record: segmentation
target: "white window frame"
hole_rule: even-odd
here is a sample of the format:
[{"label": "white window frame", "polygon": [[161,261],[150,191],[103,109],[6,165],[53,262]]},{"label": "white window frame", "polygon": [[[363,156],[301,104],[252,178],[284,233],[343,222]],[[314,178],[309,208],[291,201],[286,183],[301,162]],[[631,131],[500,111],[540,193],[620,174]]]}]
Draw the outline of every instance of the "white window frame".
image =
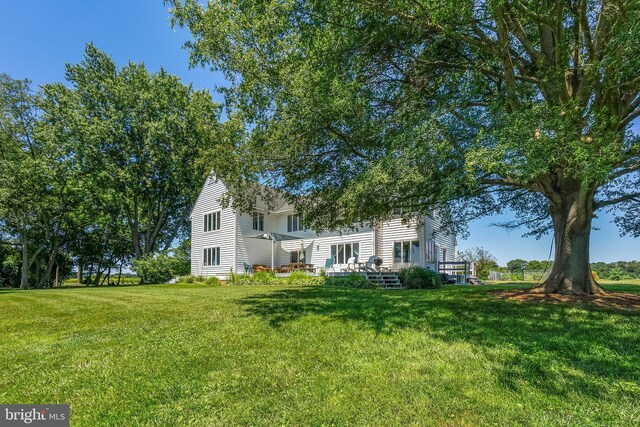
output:
[{"label": "white window frame", "polygon": [[[354,257],[354,253],[357,252],[356,258],[356,262],[359,262],[360,254],[360,244],[359,240],[354,242],[348,242],[332,244],[330,250],[331,257],[334,261],[335,264],[346,264],[349,258]],[[357,245],[357,251],[354,251],[354,245]],[[340,254],[340,247],[342,247],[342,254]]]},{"label": "white window frame", "polygon": [[287,216],[287,232],[294,232],[301,231],[305,230],[303,223],[303,216],[301,215],[296,215],[292,214]]},{"label": "white window frame", "polygon": [[264,231],[264,213],[254,212],[252,215],[252,224],[253,230],[260,231]]},{"label": "white window frame", "polygon": [[[411,264],[420,263],[420,259],[414,260],[413,257],[414,252],[413,249],[414,243],[417,243],[417,253],[419,259],[420,257],[420,249],[421,243],[419,239],[414,239],[410,240],[394,241],[393,244],[393,249],[392,255],[394,264]],[[400,259],[399,262],[396,258],[396,245],[400,245]],[[405,251],[405,245],[408,245],[408,252]]]},{"label": "white window frame", "polygon": [[221,212],[220,210],[214,211],[203,214],[203,232],[208,233],[220,230],[221,228]]},{"label": "white window frame", "polygon": [[207,247],[203,249],[203,267],[211,267],[220,266],[220,247]]},{"label": "white window frame", "polygon": [[436,244],[434,240],[428,240],[426,241],[425,254],[425,262],[428,263],[436,263],[438,260],[438,249]]}]

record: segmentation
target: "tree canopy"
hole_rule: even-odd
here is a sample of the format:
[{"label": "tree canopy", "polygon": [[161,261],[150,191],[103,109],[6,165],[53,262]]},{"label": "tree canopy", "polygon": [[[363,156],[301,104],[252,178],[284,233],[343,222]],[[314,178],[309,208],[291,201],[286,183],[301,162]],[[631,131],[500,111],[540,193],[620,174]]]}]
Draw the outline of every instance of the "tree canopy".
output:
[{"label": "tree canopy", "polygon": [[195,90],[164,70],[149,72],[143,64],[129,63],[120,69],[107,54],[89,43],[81,63],[66,65],[67,84],[57,83],[47,84],[34,94],[28,81],[17,81],[4,74],[0,76],[0,232],[3,244],[21,251],[21,287],[41,287],[52,283],[52,270],[63,264],[68,268],[71,259],[77,264],[80,277],[85,270],[97,285],[108,279],[111,268],[124,266],[133,259],[151,258],[167,250],[178,241],[188,238],[189,226],[188,217],[208,170],[200,160],[202,151],[213,145],[220,136],[220,106],[213,102],[208,92]]},{"label": "tree canopy", "polygon": [[449,226],[460,230],[468,220],[512,208],[519,218],[508,227],[528,226],[532,235],[554,232],[555,258],[545,292],[594,293],[603,291],[592,278],[589,265],[591,219],[599,209],[613,209],[623,230],[637,234],[640,174],[640,145],[631,125],[640,114],[640,10],[638,1],[550,0],[496,1],[362,0],[351,2],[332,0],[226,0],[202,4],[196,0],[172,0],[173,24],[188,27],[194,37],[187,43],[192,63],[223,71],[232,86],[224,89],[231,114],[246,132],[228,145],[231,156],[209,156],[213,168],[237,187],[236,204],[251,204],[251,197],[242,197],[242,187],[259,180],[288,193],[316,230],[387,219],[394,207],[402,207],[406,216],[450,212]]}]

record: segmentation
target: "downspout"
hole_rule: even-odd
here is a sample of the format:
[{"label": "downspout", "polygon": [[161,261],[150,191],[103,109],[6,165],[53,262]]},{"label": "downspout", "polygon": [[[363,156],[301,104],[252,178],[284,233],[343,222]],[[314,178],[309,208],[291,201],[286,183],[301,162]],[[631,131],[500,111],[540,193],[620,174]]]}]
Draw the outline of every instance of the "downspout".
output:
[{"label": "downspout", "polygon": [[375,224],[372,228],[372,241],[373,247],[372,254],[377,257],[379,256],[377,253],[377,241],[376,237],[377,233],[377,227]]},{"label": "downspout", "polygon": [[234,208],[234,252],[233,263],[232,272],[236,272],[235,271],[237,267],[238,247],[237,243],[238,241],[238,213],[236,208]]}]

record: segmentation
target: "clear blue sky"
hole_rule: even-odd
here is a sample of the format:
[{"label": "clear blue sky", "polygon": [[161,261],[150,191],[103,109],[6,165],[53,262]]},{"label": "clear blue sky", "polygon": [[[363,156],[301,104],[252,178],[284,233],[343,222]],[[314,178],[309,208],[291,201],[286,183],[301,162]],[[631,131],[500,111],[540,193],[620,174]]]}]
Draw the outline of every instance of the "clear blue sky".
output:
[{"label": "clear blue sky", "polygon": [[[88,0],[0,0],[3,16],[0,23],[0,70],[16,78],[29,78],[37,85],[64,79],[64,64],[78,62],[82,57],[84,45],[91,41],[99,48],[106,51],[120,65],[129,61],[144,62],[149,69],[156,70],[163,66],[168,72],[180,76],[184,82],[192,82],[195,88],[208,88],[219,102],[223,99],[214,91],[215,85],[225,85],[220,75],[201,69],[189,70],[187,53],[181,46],[190,37],[186,31],[170,29],[169,15],[161,0],[112,0],[108,1]],[[521,238],[521,231],[509,232],[491,225],[503,221],[509,217],[492,217],[471,222],[469,239],[459,241],[461,249],[482,245],[496,256],[501,265],[514,258],[533,259],[548,259],[551,235],[539,240]],[[594,224],[599,230],[592,232],[591,261],[640,260],[640,239],[621,238],[609,215],[601,214]]]}]

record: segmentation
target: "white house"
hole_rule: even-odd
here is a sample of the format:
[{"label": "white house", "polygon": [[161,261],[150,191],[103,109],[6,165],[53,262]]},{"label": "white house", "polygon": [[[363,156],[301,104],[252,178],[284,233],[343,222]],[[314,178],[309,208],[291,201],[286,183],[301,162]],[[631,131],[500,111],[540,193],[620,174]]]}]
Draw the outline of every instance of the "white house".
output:
[{"label": "white house", "polygon": [[[436,231],[440,225],[436,219],[424,217],[409,225],[403,224],[400,218],[395,218],[377,227],[361,228],[356,231],[316,233],[312,230],[305,228],[301,218],[294,213],[293,207],[283,201],[281,205],[272,210],[259,209],[254,212],[246,213],[231,207],[223,208],[220,203],[221,197],[225,195],[227,188],[224,182],[212,176],[206,181],[191,213],[192,240],[191,271],[192,275],[226,277],[230,272],[245,273],[245,266],[258,265],[278,267],[285,264],[304,262],[319,268],[324,267],[328,257],[333,259],[337,270],[344,266],[350,257],[356,257],[358,262],[366,262],[373,254],[383,260],[382,266],[394,271],[412,265],[420,265],[436,270],[439,262],[455,260],[457,253],[456,236]],[[279,233],[288,240],[281,241],[266,240],[257,237],[266,233]]]}]

